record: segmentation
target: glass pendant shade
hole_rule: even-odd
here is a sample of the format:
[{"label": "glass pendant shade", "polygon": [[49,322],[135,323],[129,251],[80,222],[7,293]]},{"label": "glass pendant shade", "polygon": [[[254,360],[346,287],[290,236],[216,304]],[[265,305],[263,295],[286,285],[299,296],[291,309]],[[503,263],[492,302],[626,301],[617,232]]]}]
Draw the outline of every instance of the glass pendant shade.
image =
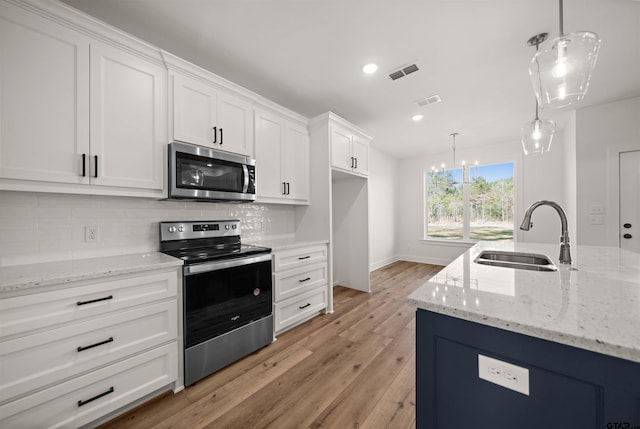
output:
[{"label": "glass pendant shade", "polygon": [[598,35],[592,32],[585,31],[562,35],[550,41],[544,49],[537,51],[531,60],[529,67],[529,73],[538,102],[541,108],[549,106],[554,108],[567,106],[584,98],[587,92],[591,75],[595,65],[600,45],[600,39]]},{"label": "glass pendant shade", "polygon": [[536,119],[522,127],[521,132],[521,141],[525,155],[541,155],[547,152],[551,149],[551,144],[555,129],[555,122],[547,120]]}]

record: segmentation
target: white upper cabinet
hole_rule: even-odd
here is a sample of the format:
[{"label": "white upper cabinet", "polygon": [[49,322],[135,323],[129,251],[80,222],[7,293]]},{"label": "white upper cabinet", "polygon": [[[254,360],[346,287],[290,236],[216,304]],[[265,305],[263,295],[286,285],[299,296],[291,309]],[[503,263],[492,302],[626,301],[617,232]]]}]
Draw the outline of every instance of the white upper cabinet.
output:
[{"label": "white upper cabinet", "polygon": [[258,202],[266,202],[296,204],[309,204],[309,136],[307,127],[275,113],[261,109],[255,109],[255,132],[257,195]]},{"label": "white upper cabinet", "polygon": [[211,147],[217,149],[249,156],[254,156],[253,143],[253,108],[251,102],[241,97],[237,97],[199,79],[189,77],[172,72],[173,110],[173,140]]},{"label": "white upper cabinet", "polygon": [[364,135],[357,130],[344,124],[338,124],[333,121],[330,125],[330,140],[332,168],[338,170],[366,177],[369,173],[369,150],[370,138]]},{"label": "white upper cabinet", "polygon": [[85,165],[83,177],[82,153],[87,157],[89,152],[89,39],[63,26],[38,16],[29,14],[3,2],[0,6],[0,177],[10,179],[35,180],[65,183],[88,183],[88,171]]},{"label": "white upper cabinet", "polygon": [[93,184],[101,185],[162,190],[164,186],[163,173],[163,153],[166,143],[165,125],[166,121],[166,70],[161,66],[144,60],[138,56],[95,41],[91,46],[91,179]]},{"label": "white upper cabinet", "polygon": [[[166,145],[166,73],[157,50],[77,15],[58,3],[42,2],[43,13],[37,13],[2,1],[0,11],[0,189],[138,196],[163,196],[164,187],[163,149]],[[113,44],[98,41],[98,37],[114,36]],[[61,14],[55,21],[43,16]]]}]

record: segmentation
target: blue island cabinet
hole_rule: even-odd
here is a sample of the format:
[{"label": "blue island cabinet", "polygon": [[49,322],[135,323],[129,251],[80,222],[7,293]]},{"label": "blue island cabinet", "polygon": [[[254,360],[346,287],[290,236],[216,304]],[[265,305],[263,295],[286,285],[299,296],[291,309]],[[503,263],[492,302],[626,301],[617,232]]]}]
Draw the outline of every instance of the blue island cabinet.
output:
[{"label": "blue island cabinet", "polygon": [[[417,309],[416,407],[417,411],[416,429],[536,429],[547,428],[594,429],[640,429],[640,363],[613,357],[424,310]],[[495,384],[479,377],[479,354],[528,370],[528,395]]]}]

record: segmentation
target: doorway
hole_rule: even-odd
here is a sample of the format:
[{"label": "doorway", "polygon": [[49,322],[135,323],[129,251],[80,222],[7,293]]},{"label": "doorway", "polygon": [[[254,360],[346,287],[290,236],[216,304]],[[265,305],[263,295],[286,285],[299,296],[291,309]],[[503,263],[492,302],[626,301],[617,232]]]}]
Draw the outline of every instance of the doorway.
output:
[{"label": "doorway", "polygon": [[619,181],[619,206],[620,210],[619,229],[619,247],[633,252],[640,253],[640,151],[631,151],[619,153],[619,170],[620,174]]}]

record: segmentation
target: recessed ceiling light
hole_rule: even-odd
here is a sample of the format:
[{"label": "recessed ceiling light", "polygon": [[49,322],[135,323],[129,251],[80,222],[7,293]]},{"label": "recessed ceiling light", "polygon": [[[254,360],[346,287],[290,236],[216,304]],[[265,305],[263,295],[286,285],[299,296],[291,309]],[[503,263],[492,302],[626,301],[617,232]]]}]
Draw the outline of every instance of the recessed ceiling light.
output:
[{"label": "recessed ceiling light", "polygon": [[362,71],[367,74],[371,74],[376,72],[378,68],[378,66],[377,65],[373,63],[370,63],[363,66]]},{"label": "recessed ceiling light", "polygon": [[411,117],[412,120],[418,122],[416,121],[421,121],[424,117],[424,115],[420,114],[416,114]]}]

